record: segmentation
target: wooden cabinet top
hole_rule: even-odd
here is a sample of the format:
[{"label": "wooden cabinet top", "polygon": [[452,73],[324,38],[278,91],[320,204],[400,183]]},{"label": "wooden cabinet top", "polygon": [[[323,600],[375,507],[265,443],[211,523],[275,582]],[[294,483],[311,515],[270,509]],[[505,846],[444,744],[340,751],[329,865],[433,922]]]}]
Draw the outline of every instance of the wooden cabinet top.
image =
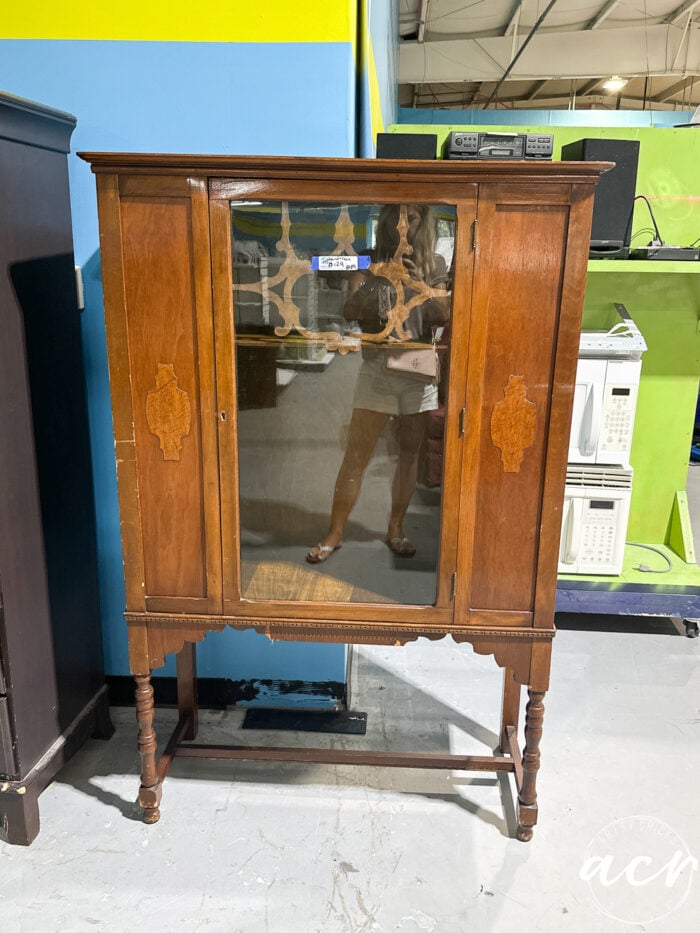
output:
[{"label": "wooden cabinet top", "polygon": [[602,173],[613,167],[613,163],[605,162],[479,160],[469,161],[443,160],[410,160],[221,155],[79,152],[79,156],[91,164],[95,173],[197,174],[211,176],[302,179],[321,178],[340,180],[369,180],[402,181],[420,178],[421,182],[438,181],[487,182],[522,181],[541,182],[548,181],[595,184]]}]

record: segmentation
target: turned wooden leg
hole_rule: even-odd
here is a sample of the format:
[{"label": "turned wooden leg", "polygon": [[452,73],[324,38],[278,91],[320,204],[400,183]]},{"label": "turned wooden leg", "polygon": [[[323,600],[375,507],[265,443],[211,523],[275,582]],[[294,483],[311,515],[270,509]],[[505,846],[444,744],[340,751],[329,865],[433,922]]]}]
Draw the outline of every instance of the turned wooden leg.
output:
[{"label": "turned wooden leg", "polygon": [[517,734],[520,709],[521,685],[515,679],[513,669],[505,667],[504,672],[500,740],[500,749],[505,755],[510,753],[509,743],[506,728],[511,725]]},{"label": "turned wooden leg", "polygon": [[178,707],[180,716],[188,718],[188,729],[182,734],[182,739],[189,742],[196,738],[198,727],[198,706],[196,660],[196,645],[192,643],[186,643],[176,657]]},{"label": "turned wooden leg", "polygon": [[517,816],[518,821],[517,838],[522,841],[528,841],[532,838],[533,828],[537,821],[537,806],[536,781],[540,758],[539,744],[541,739],[544,708],[543,699],[546,693],[535,691],[529,688],[524,731],[525,743],[522,762],[522,782],[519,790]]},{"label": "turned wooden leg", "polygon": [[139,729],[138,744],[141,761],[141,783],[138,800],[144,811],[143,818],[145,823],[156,823],[160,816],[159,806],[161,797],[161,783],[157,775],[156,754],[157,746],[156,735],[153,727],[155,711],[150,673],[146,675],[135,675],[136,687],[136,712]]}]

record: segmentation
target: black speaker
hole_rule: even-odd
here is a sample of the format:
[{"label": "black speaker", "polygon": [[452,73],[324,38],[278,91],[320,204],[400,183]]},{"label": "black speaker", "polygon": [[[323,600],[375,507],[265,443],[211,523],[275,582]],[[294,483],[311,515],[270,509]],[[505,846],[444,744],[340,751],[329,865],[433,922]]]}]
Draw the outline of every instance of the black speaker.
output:
[{"label": "black speaker", "polygon": [[626,258],[629,254],[639,152],[639,141],[607,138],[587,138],[562,146],[561,160],[594,161],[609,161],[615,163],[615,167],[601,176],[595,194],[590,249],[590,256],[600,258]]},{"label": "black speaker", "polygon": [[378,133],[376,157],[387,159],[437,159],[437,142],[438,138],[436,134],[398,133]]}]

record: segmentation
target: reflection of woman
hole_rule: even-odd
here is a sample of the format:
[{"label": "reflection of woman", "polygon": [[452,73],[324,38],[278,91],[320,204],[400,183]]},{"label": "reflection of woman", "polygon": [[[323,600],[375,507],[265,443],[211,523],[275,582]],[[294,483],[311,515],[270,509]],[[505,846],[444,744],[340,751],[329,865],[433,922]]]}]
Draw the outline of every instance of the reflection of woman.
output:
[{"label": "reflection of woman", "polygon": [[[439,406],[436,381],[426,381],[411,373],[386,368],[386,346],[365,347],[356,387],[347,445],[335,486],[329,530],[322,540],[306,554],[308,563],[322,563],[342,544],[344,527],[360,493],[362,478],[377,442],[391,417],[396,417],[398,425],[398,459],[392,484],[391,505],[386,541],[390,549],[399,556],[411,557],[416,549],[403,532],[403,521],[416,486],[419,453],[427,425],[427,413]],[[374,263],[389,263],[395,259],[400,243],[400,229],[404,230],[411,254],[396,259],[403,282],[396,287],[404,290],[403,302],[407,303],[427,285],[444,292],[412,307],[403,327],[413,341],[431,344],[434,327],[447,323],[449,313],[449,298],[445,288],[447,273],[444,259],[434,251],[435,233],[431,211],[427,205],[385,205],[379,216]],[[390,306],[400,298],[388,280],[367,270],[353,274],[343,312],[347,321],[357,320],[364,333],[379,333],[385,329]],[[410,282],[415,281],[417,290],[411,291]]]}]

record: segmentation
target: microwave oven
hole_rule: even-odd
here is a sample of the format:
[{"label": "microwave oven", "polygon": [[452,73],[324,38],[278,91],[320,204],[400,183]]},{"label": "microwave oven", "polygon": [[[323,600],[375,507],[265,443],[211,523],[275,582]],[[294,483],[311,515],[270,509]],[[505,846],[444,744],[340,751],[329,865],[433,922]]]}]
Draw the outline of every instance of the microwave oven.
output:
[{"label": "microwave oven", "polygon": [[569,463],[625,465],[629,464],[642,360],[629,360],[598,358],[580,358],[577,368],[568,459]]},{"label": "microwave oven", "polygon": [[631,498],[632,470],[618,467],[594,467],[580,468],[569,466],[567,473],[560,545],[558,572],[568,574],[618,575],[622,572]]}]

